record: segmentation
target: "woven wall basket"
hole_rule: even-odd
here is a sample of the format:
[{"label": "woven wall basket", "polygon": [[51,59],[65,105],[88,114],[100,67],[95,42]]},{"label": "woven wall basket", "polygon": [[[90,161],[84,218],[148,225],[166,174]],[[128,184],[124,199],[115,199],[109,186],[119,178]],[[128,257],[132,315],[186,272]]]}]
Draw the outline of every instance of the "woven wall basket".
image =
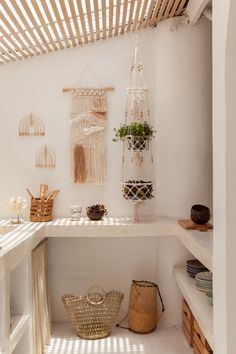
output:
[{"label": "woven wall basket", "polygon": [[70,320],[73,327],[81,338],[90,339],[94,339],[103,338],[109,335],[111,331],[111,329],[117,318],[124,295],[121,291],[114,291],[105,292],[102,288],[94,287],[89,289],[87,295],[83,296],[75,296],[68,294],[62,295],[62,301],[68,314]]},{"label": "woven wall basket", "polygon": [[162,306],[162,313],[165,309],[163,302],[158,286],[154,283],[146,281],[137,281],[133,280],[131,286],[129,302],[128,317],[128,321],[129,329],[135,332],[142,333],[148,333],[152,331],[156,328],[158,322],[158,318],[157,314],[158,312],[157,299],[157,292],[159,295]]}]

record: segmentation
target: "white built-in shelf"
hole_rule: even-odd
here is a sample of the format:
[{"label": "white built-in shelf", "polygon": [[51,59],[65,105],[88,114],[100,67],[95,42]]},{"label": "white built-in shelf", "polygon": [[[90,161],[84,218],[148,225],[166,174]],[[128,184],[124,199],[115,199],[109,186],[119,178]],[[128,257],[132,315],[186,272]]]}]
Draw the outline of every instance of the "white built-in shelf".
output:
[{"label": "white built-in shelf", "polygon": [[213,306],[209,304],[206,296],[204,292],[198,290],[195,285],[195,279],[190,277],[187,272],[185,267],[175,267],[174,272],[175,278],[178,285],[183,296],[188,304],[202,331],[210,346],[214,351],[214,345],[213,324]]},{"label": "white built-in shelf", "polygon": [[202,232],[195,230],[187,230],[182,227],[183,226],[177,225],[177,234],[179,239],[188,250],[203,264],[211,271],[213,271],[213,234],[212,230],[208,230],[207,232]]},{"label": "white built-in shelf", "polygon": [[10,350],[12,353],[18,343],[25,333],[28,328],[29,324],[29,315],[15,315],[14,317],[13,315],[13,320],[10,337]]},{"label": "white built-in shelf", "polygon": [[45,236],[48,237],[141,237],[176,236],[176,219],[167,217],[160,217],[153,218],[143,218],[140,223],[136,223],[132,222],[131,218],[125,217],[110,217],[104,218],[100,221],[92,221],[87,218],[83,218],[79,221],[71,221],[70,218],[58,219],[51,222],[45,223]]}]

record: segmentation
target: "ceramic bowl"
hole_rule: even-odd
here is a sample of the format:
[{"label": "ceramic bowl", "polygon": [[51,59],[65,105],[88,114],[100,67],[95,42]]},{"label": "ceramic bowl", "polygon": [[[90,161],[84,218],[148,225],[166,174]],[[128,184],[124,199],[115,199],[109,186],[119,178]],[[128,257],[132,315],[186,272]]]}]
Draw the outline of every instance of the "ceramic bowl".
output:
[{"label": "ceramic bowl", "polygon": [[193,205],[191,209],[191,220],[197,224],[206,224],[210,219],[210,212],[209,208],[203,205],[197,204],[195,205]]}]

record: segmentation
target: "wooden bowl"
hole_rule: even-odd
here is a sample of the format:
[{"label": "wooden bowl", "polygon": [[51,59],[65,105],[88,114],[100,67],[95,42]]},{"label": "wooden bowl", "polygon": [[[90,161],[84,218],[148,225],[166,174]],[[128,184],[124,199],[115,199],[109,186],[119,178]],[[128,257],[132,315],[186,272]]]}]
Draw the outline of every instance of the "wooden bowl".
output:
[{"label": "wooden bowl", "polygon": [[193,205],[191,209],[191,220],[197,224],[206,224],[210,219],[210,212],[209,208],[203,205],[197,204],[195,205]]},{"label": "wooden bowl", "polygon": [[105,212],[92,212],[88,210],[87,211],[87,215],[90,220],[94,220],[95,221],[101,220],[104,215]]}]

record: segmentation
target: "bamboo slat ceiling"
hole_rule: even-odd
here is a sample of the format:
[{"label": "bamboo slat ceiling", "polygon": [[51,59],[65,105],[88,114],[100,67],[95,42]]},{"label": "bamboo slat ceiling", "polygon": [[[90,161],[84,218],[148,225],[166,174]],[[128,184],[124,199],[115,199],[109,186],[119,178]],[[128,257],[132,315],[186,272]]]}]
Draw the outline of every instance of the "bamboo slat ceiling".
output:
[{"label": "bamboo slat ceiling", "polygon": [[182,14],[189,0],[0,0],[0,64],[7,63],[25,58],[92,42],[148,27],[157,25],[157,23],[170,17],[178,16]]}]

